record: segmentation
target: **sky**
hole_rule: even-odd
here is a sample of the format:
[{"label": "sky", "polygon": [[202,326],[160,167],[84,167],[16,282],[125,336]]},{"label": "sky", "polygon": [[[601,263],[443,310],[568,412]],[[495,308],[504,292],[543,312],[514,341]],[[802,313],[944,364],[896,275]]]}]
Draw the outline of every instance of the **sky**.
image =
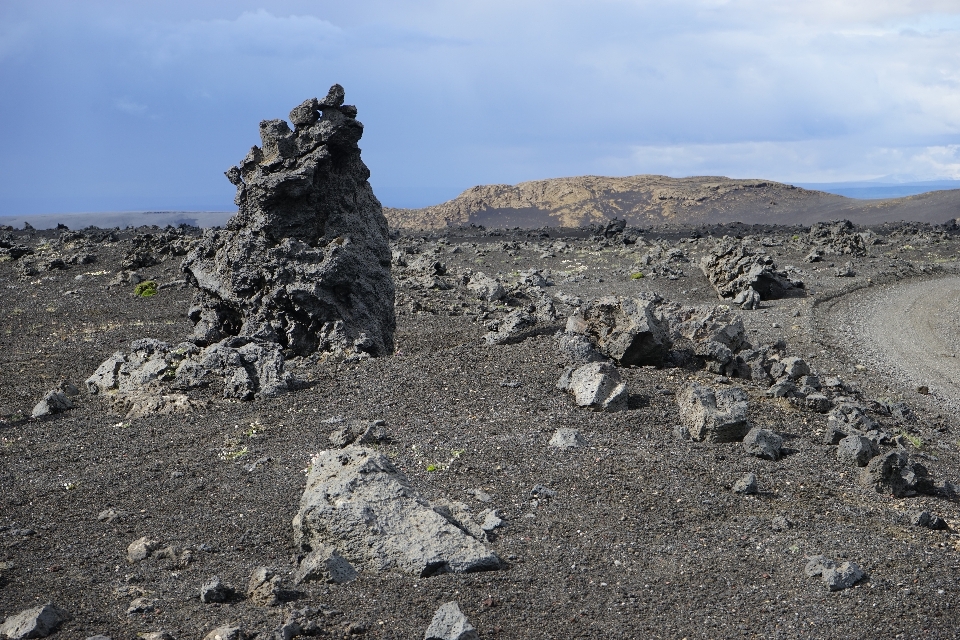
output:
[{"label": "sky", "polygon": [[386,206],[423,206],[446,200],[475,184],[506,183],[574,175],[717,175],[807,183],[960,179],[960,3],[955,0],[550,0],[446,0],[258,1],[2,0],[0,14],[0,215],[129,210],[232,210],[233,188],[222,174],[257,143],[259,120],[286,117],[292,107],[340,83],[365,126],[361,147],[375,193]]}]

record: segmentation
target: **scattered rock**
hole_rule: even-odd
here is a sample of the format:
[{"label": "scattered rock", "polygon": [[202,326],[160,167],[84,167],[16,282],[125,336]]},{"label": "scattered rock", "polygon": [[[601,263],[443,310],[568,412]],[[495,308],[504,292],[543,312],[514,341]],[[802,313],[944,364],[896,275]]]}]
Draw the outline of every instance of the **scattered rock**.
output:
[{"label": "scattered rock", "polygon": [[0,636],[9,640],[23,640],[46,637],[53,633],[61,624],[73,618],[68,612],[52,603],[48,602],[40,606],[32,608],[6,618],[0,626]]},{"label": "scattered rock", "polygon": [[479,636],[476,630],[468,621],[456,602],[449,602],[440,606],[425,633],[424,640],[479,640]]},{"label": "scattered rock", "polygon": [[602,361],[605,360],[604,356],[598,351],[594,347],[588,338],[584,335],[564,331],[558,333],[556,339],[557,349],[564,362],[576,365]]},{"label": "scattered rock", "polygon": [[151,612],[156,608],[156,601],[145,597],[139,597],[132,600],[126,611],[126,615],[132,615]]},{"label": "scattered rock", "polygon": [[751,287],[743,290],[733,299],[733,304],[737,305],[744,310],[754,310],[759,308],[761,300],[760,294]]},{"label": "scattered rock", "polygon": [[248,583],[247,592],[247,598],[255,604],[262,606],[275,606],[281,603],[284,592],[281,582],[281,578],[273,570],[266,567],[259,567],[254,570]]},{"label": "scattered rock", "polygon": [[480,527],[485,532],[490,532],[502,526],[504,522],[498,510],[496,509],[486,509],[479,514],[482,518]]},{"label": "scattered rock", "polygon": [[235,596],[235,589],[223,583],[220,578],[215,576],[209,581],[201,586],[199,596],[201,603],[223,603],[228,601]]},{"label": "scattered rock", "polygon": [[126,556],[128,563],[133,564],[141,561],[147,558],[155,551],[160,548],[160,542],[144,536],[130,544],[128,547]]},{"label": "scattered rock", "polygon": [[813,577],[820,576],[830,591],[837,591],[852,587],[858,582],[865,578],[866,574],[854,562],[844,562],[839,565],[821,554],[810,558],[804,570],[807,577]]},{"label": "scattered rock", "polygon": [[891,451],[873,458],[861,472],[860,483],[865,486],[873,486],[877,492],[891,494],[895,497],[900,498],[919,493],[931,493],[934,488],[933,483],[926,468],[922,464],[910,461],[906,453]]},{"label": "scattered rock", "polygon": [[204,636],[203,640],[251,640],[256,634],[249,634],[240,627],[229,625],[225,625],[215,629]]},{"label": "scattered rock", "polygon": [[743,445],[746,452],[751,455],[770,460],[779,460],[781,456],[781,450],[783,442],[781,436],[769,430],[755,427],[747,433],[743,440]]},{"label": "scattered rock", "polygon": [[734,483],[732,489],[733,493],[740,495],[754,495],[758,493],[758,487],[757,478],[754,473],[747,473]]},{"label": "scattered rock", "polygon": [[294,575],[294,584],[305,582],[315,581],[336,584],[343,584],[354,580],[358,575],[353,566],[332,547],[327,545],[318,545],[302,559],[297,570]]},{"label": "scattered rock", "polygon": [[180,268],[197,291],[189,316],[195,327],[192,339],[198,344],[211,345],[233,335],[274,344],[304,357],[317,351],[378,356],[394,353],[394,291],[387,221],[369,183],[369,171],[361,159],[358,145],[363,129],[353,106],[343,106],[343,88],[335,84],[324,100],[309,99],[293,111],[307,116],[291,115],[295,130],[279,119],[260,122],[261,147],[254,146],[240,164],[225,173],[237,190],[235,201],[240,208],[224,229],[208,229],[186,256]]},{"label": "scattered rock", "polygon": [[305,550],[333,546],[354,565],[375,573],[397,570],[422,577],[449,572],[456,573],[498,569],[501,561],[479,541],[451,523],[416,492],[404,475],[395,468],[388,458],[370,449],[350,446],[340,450],[322,452],[314,457],[298,512],[293,521],[295,542]]},{"label": "scattered rock", "polygon": [[855,435],[851,435],[843,438],[839,441],[836,455],[838,460],[845,463],[852,464],[858,467],[865,467],[878,452],[876,445],[867,437]]},{"label": "scattered rock", "polygon": [[631,299],[609,296],[597,300],[585,306],[578,315],[567,318],[566,333],[586,335],[599,352],[624,366],[637,365],[655,365],[661,363],[670,346],[668,323],[655,314],[656,306],[654,300]]},{"label": "scattered rock", "polygon": [[778,516],[773,519],[771,524],[771,528],[775,531],[780,532],[789,530],[793,527],[793,523],[789,519],[784,516]]},{"label": "scattered rock", "polygon": [[748,411],[748,397],[744,388],[733,386],[724,388],[718,391],[708,386],[693,382],[684,386],[677,398],[680,410],[680,417],[686,432],[694,441],[733,442],[742,440],[748,431],[747,415]]},{"label": "scattered rock", "polygon": [[939,516],[931,514],[929,511],[918,511],[911,518],[911,524],[915,526],[927,528],[933,530],[948,530],[949,527],[944,519]]},{"label": "scattered rock", "polygon": [[597,410],[613,412],[627,409],[628,394],[625,386],[616,367],[609,362],[595,362],[575,368],[571,367],[565,370],[557,384],[558,389],[567,391],[573,394],[577,405],[583,407],[591,407]]},{"label": "scattered rock", "polygon": [[479,299],[486,302],[495,302],[501,300],[506,296],[506,292],[503,286],[497,279],[487,276],[480,272],[471,275],[466,286]]},{"label": "scattered rock", "polygon": [[549,446],[561,449],[566,449],[580,447],[586,444],[585,440],[577,429],[569,428],[560,428],[555,431],[549,443]]},{"label": "scattered rock", "polygon": [[142,640],[175,640],[175,638],[170,632],[163,630],[159,631],[151,632],[140,633],[136,636]]},{"label": "scattered rock", "polygon": [[283,623],[268,640],[292,640],[297,637],[308,636],[326,635],[322,626],[312,619],[323,615],[327,612],[320,608],[307,607],[302,609],[290,611]]},{"label": "scattered rock", "polygon": [[329,437],[331,444],[336,448],[342,448],[350,444],[373,444],[385,441],[387,437],[385,427],[386,423],[382,420],[365,421],[361,420],[349,420],[343,427],[332,432]]},{"label": "scattered rock", "polygon": [[32,417],[37,418],[63,412],[73,408],[74,406],[72,402],[65,393],[59,390],[50,390],[43,398],[32,410]]},{"label": "scattered rock", "polygon": [[531,489],[530,494],[536,498],[543,499],[550,499],[555,497],[558,495],[556,491],[549,488],[541,484],[537,484]]}]

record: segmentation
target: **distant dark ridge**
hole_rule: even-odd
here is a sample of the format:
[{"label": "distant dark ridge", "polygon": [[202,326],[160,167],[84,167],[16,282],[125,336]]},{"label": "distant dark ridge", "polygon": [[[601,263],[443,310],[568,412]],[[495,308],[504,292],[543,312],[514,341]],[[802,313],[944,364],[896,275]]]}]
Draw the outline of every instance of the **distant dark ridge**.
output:
[{"label": "distant dark ridge", "polygon": [[235,212],[193,212],[171,211],[152,211],[148,212],[113,212],[91,213],[42,214],[16,216],[0,216],[0,225],[6,225],[21,229],[26,222],[37,229],[51,229],[62,223],[71,229],[80,229],[92,226],[104,228],[157,225],[163,227],[168,225],[177,226],[181,224],[202,227],[223,226]]}]

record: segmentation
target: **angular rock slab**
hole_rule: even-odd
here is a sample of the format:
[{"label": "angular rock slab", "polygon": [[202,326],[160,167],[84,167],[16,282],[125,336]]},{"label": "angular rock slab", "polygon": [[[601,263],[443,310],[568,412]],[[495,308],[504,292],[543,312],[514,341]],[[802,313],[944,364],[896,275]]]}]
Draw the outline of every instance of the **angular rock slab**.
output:
[{"label": "angular rock slab", "polygon": [[820,576],[830,591],[839,591],[853,586],[858,582],[864,579],[866,575],[854,562],[844,562],[838,565],[832,560],[822,555],[818,555],[810,558],[804,570],[805,574],[809,577]]},{"label": "angular rock slab", "polygon": [[254,146],[238,166],[231,167],[225,175],[237,189],[235,201],[240,209],[223,230],[208,230],[186,256],[180,268],[197,291],[189,316],[196,328],[191,340],[206,346],[229,336],[243,336],[276,343],[302,356],[318,351],[380,355],[393,353],[395,324],[394,295],[387,221],[368,181],[370,174],[360,156],[359,141],[364,131],[355,107],[343,105],[344,88],[334,85],[324,100],[308,99],[289,114],[294,129],[281,119],[260,122],[261,147]]},{"label": "angular rock slab", "polygon": [[685,386],[678,396],[681,421],[692,439],[698,441],[707,440],[713,442],[734,442],[743,440],[749,429],[747,418],[748,408],[748,395],[741,387],[730,387],[716,391],[710,387],[693,382]]},{"label": "angular rock slab", "polygon": [[468,621],[456,602],[449,602],[440,606],[425,633],[424,640],[479,640],[479,636],[476,630]]},{"label": "angular rock slab", "polygon": [[293,525],[295,542],[307,551],[332,546],[356,567],[376,573],[398,571],[423,577],[441,573],[461,573],[499,569],[502,562],[495,554],[435,510],[429,502],[421,498],[402,473],[395,468],[389,459],[373,450],[357,446],[349,446],[343,449],[322,452],[315,456]]},{"label": "angular rock slab", "polygon": [[565,370],[557,384],[558,389],[567,391],[573,394],[577,405],[583,407],[589,407],[602,411],[613,412],[627,409],[628,394],[625,386],[616,367],[609,362],[595,362],[576,368],[569,368]]},{"label": "angular rock slab", "polygon": [[637,365],[655,365],[661,362],[669,349],[670,343],[668,323],[656,314],[656,304],[653,300],[633,299],[607,296],[590,303],[582,311],[580,315],[569,318],[566,328],[567,333],[583,333],[596,345],[599,352],[624,366]]},{"label": "angular rock slab", "polygon": [[23,640],[46,637],[53,633],[62,623],[72,619],[69,613],[52,603],[48,603],[29,609],[7,618],[0,626],[0,638],[6,638],[10,640]]}]

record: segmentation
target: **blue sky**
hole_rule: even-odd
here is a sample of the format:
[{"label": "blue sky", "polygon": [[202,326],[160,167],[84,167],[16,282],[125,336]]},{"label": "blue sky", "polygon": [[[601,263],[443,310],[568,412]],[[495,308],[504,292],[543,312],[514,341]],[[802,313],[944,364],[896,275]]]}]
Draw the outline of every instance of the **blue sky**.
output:
[{"label": "blue sky", "polygon": [[960,179],[960,4],[954,0],[681,0],[654,2],[615,0],[529,2],[520,0],[278,2],[170,0],[163,2],[4,0],[0,5],[0,215],[119,210],[231,210],[233,189],[221,173],[259,142],[257,124],[262,119],[283,117],[306,97],[322,96],[333,82],[342,84],[366,128],[361,144],[374,189],[385,205],[416,206],[442,201],[477,183],[502,183],[581,174],[725,175],[805,182]]}]

